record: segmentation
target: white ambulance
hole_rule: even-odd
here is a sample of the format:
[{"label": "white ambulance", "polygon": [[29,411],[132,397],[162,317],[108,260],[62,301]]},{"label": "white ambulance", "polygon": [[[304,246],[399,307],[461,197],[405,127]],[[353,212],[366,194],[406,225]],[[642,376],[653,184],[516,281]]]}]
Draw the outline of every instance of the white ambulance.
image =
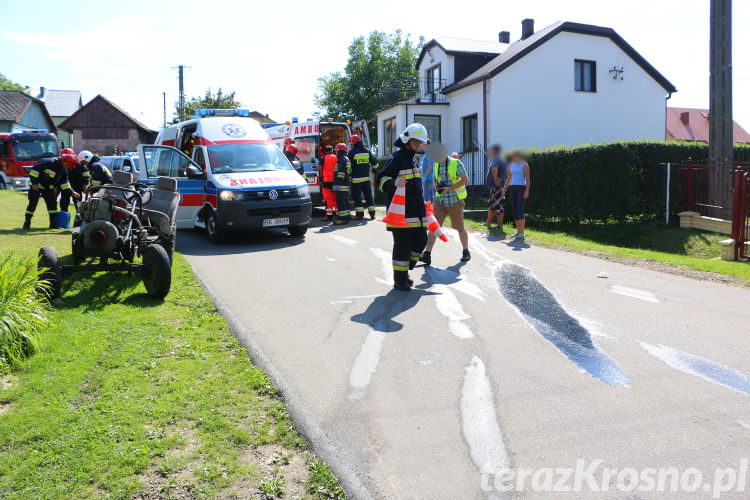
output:
[{"label": "white ambulance", "polygon": [[344,122],[322,121],[317,120],[300,122],[295,117],[292,120],[282,124],[264,124],[266,130],[275,144],[283,150],[285,140],[289,138],[294,139],[298,149],[297,155],[304,164],[304,174],[308,182],[312,199],[314,206],[324,205],[321,189],[321,181],[317,167],[327,145],[334,146],[339,143],[343,143],[349,146],[349,137],[354,133],[360,136],[369,149],[369,134],[365,120],[353,123],[349,121]]},{"label": "white ambulance", "polygon": [[228,232],[283,227],[293,236],[304,235],[310,222],[312,206],[308,185],[305,179],[295,171],[283,153],[276,147],[260,124],[249,116],[248,110],[197,110],[194,118],[160,130],[154,145],[138,145],[140,167],[136,176],[141,183],[155,184],[159,176],[176,177],[181,200],[177,213],[177,228],[204,228],[210,240],[217,243]]}]

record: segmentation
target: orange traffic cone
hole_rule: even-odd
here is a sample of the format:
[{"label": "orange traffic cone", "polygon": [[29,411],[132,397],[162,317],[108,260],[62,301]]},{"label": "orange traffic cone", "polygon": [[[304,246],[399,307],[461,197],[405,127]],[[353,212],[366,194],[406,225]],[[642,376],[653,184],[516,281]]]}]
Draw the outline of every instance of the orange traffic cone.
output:
[{"label": "orange traffic cone", "polygon": [[401,186],[397,188],[389,206],[386,216],[381,221],[396,227],[409,227],[409,226],[405,218],[405,186]]},{"label": "orange traffic cone", "polygon": [[428,230],[441,239],[442,241],[447,242],[448,240],[437,220],[434,215],[434,211],[432,205],[433,204],[429,201],[425,203],[425,204],[428,227]]}]

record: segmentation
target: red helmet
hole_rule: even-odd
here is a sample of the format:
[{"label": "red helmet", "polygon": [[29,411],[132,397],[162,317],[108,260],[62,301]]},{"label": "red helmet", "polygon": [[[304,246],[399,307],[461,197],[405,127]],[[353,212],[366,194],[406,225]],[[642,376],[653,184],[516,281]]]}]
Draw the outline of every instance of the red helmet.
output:
[{"label": "red helmet", "polygon": [[60,157],[62,165],[67,168],[74,168],[77,164],[77,159],[75,155],[66,153],[63,153]]},{"label": "red helmet", "polygon": [[67,154],[76,156],[75,155],[75,153],[73,149],[69,148],[65,148],[61,151],[61,155]]},{"label": "red helmet", "polygon": [[286,146],[295,142],[295,139],[290,137],[286,137],[288,138],[285,138],[283,144]]},{"label": "red helmet", "polygon": [[296,145],[292,143],[292,144],[287,145],[286,150],[288,152],[294,155],[296,155],[298,151],[298,149]]},{"label": "red helmet", "polygon": [[355,144],[361,140],[360,136],[356,134],[354,134],[350,136],[349,141],[350,144]]},{"label": "red helmet", "polygon": [[335,150],[338,151],[347,151],[348,149],[345,143],[339,143],[335,146]]}]

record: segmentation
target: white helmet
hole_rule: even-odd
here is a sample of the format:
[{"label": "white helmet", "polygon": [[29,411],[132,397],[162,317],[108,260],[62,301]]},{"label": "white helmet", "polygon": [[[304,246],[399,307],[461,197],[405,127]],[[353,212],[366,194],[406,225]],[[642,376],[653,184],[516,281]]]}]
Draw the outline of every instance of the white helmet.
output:
[{"label": "white helmet", "polygon": [[79,152],[77,158],[79,162],[81,161],[90,162],[93,156],[91,152],[87,150],[84,150]]},{"label": "white helmet", "polygon": [[405,130],[401,133],[399,137],[402,143],[406,144],[410,139],[414,139],[420,142],[425,144],[429,141],[427,129],[420,123],[414,123],[407,126]]}]

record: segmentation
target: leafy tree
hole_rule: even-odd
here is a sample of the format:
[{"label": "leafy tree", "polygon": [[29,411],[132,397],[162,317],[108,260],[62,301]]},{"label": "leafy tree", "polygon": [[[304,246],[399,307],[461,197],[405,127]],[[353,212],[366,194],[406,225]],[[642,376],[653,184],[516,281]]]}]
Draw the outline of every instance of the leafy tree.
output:
[{"label": "leafy tree", "polygon": [[343,73],[336,72],[319,79],[319,93],[314,100],[321,111],[318,115],[328,117],[334,120],[359,119],[367,119],[372,143],[377,143],[377,128],[375,124],[375,112],[383,106],[417,94],[416,79],[418,75],[414,65],[422,45],[421,40],[417,45],[413,44],[408,35],[404,36],[398,29],[393,35],[378,31],[371,32],[367,38],[361,36],[353,40],[349,47],[349,58]]},{"label": "leafy tree", "polygon": [[[206,91],[203,97],[193,97],[185,102],[185,119],[192,117],[197,109],[235,109],[240,107],[240,103],[235,99],[236,92],[233,91],[225,94],[221,88],[214,94],[209,87]],[[175,109],[174,118],[179,119],[179,103],[175,103]]]},{"label": "leafy tree", "polygon": [[0,90],[16,90],[23,91],[24,87],[12,81],[0,73]]}]

